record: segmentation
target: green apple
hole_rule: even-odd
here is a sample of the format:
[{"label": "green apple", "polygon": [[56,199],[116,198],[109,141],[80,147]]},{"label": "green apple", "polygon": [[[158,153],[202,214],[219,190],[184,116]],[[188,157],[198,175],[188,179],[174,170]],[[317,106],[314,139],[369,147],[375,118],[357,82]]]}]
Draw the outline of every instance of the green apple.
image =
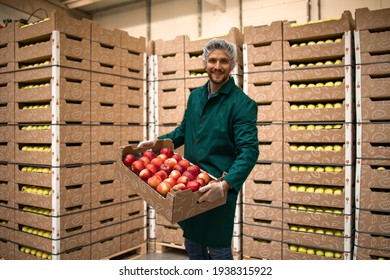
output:
[{"label": "green apple", "polygon": [[334,167],[334,172],[339,173],[343,172],[343,167],[339,166],[335,166],[337,167]]},{"label": "green apple", "polygon": [[292,231],[298,231],[298,227],[297,226],[293,226],[293,225],[288,228]]},{"label": "green apple", "polygon": [[342,103],[338,102],[337,102],[333,104],[333,108],[342,108]]},{"label": "green apple", "polygon": [[324,191],[325,194],[333,194],[333,189],[331,188],[325,188]]},{"label": "green apple", "polygon": [[315,254],[318,256],[324,256],[324,250],[320,249],[316,249]]},{"label": "green apple", "polygon": [[293,110],[295,110],[299,109],[299,106],[295,104],[293,104],[289,107]]},{"label": "green apple", "polygon": [[334,252],[332,251],[326,250],[325,253],[325,257],[334,258]]},{"label": "green apple", "polygon": [[298,125],[293,124],[295,125],[290,125],[290,129],[293,130],[298,130]]},{"label": "green apple", "polygon": [[290,149],[293,150],[297,150],[298,148],[298,146],[293,144],[294,145],[290,145]]},{"label": "green apple", "polygon": [[342,194],[342,190],[340,189],[335,189],[333,192],[334,195],[341,195]]},{"label": "green apple", "polygon": [[306,192],[312,193],[315,192],[315,188],[311,186],[312,187],[308,187],[306,188]]},{"label": "green apple", "polygon": [[309,130],[314,130],[315,128],[316,127],[312,124],[308,124],[310,125],[307,125],[306,129]]},{"label": "green apple", "polygon": [[293,185],[292,184],[289,188],[290,191],[297,191],[297,186]]},{"label": "green apple", "polygon": [[317,107],[313,104],[308,104],[307,107],[307,109],[314,109]]},{"label": "green apple", "polygon": [[330,166],[326,166],[325,168],[325,172],[334,172],[334,167]]},{"label": "green apple", "polygon": [[320,228],[316,228],[315,231],[315,233],[320,234],[324,234],[325,233],[324,229]]},{"label": "green apple", "polygon": [[[317,86],[313,83],[310,83],[306,86],[309,88],[310,88]],[[314,64],[313,63],[309,63],[308,66],[314,66]]]},{"label": "green apple", "polygon": [[307,254],[311,255],[315,255],[315,249],[311,248],[308,248],[306,252]]},{"label": "green apple", "polygon": [[306,186],[299,186],[297,189],[298,192],[305,192],[306,190]]},{"label": "green apple", "polygon": [[317,167],[316,170],[316,172],[325,172],[324,168],[322,167]]},{"label": "green apple", "polygon": [[326,103],[325,106],[326,109],[330,109],[333,108],[333,104],[331,103]]},{"label": "green apple", "polygon": [[[323,64],[328,65],[333,65],[333,62],[331,61],[327,61]],[[333,87],[333,83],[332,81],[332,85]]]},{"label": "green apple", "polygon": [[289,246],[289,250],[292,252],[297,252],[298,250],[298,246],[291,244]]},{"label": "green apple", "polygon": [[321,103],[317,103],[319,104],[316,104],[316,108],[322,109],[325,108],[325,105]]},{"label": "green apple", "polygon": [[313,146],[309,146],[305,149],[308,151],[314,151],[316,148]]},{"label": "green apple", "polygon": [[299,146],[298,146],[297,150],[303,151],[301,150],[306,150],[306,146],[305,145],[301,145]]},{"label": "green apple", "polygon": [[294,165],[290,167],[290,170],[293,171],[298,171],[298,167]]},{"label": "green apple", "polygon": [[305,246],[299,246],[298,248],[298,252],[301,253],[305,253],[306,255],[307,249]]},{"label": "green apple", "polygon": [[298,171],[302,172],[306,172],[307,168],[304,166],[299,166],[298,169]]},{"label": "green apple", "polygon": [[324,193],[324,188],[322,187],[318,187],[314,189],[316,190],[313,192],[318,193]]},{"label": "green apple", "polygon": [[298,231],[302,232],[306,232],[307,230],[307,228],[303,226],[302,226],[298,228]]},{"label": "green apple", "polygon": [[299,83],[298,88],[305,88],[308,86],[305,84],[300,84]]},{"label": "green apple", "polygon": [[306,130],[306,126],[304,125],[298,125],[298,130]]}]

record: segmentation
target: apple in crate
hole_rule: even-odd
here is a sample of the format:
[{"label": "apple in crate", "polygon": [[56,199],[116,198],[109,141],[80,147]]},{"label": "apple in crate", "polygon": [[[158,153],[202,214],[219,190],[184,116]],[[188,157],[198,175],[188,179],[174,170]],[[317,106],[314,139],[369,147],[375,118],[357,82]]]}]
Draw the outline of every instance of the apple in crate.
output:
[{"label": "apple in crate", "polygon": [[207,186],[208,182],[209,183],[211,179],[208,173],[204,171],[201,171],[197,177],[198,178],[203,179],[203,180]]},{"label": "apple in crate", "polygon": [[186,187],[192,190],[192,192],[195,192],[199,190],[200,186],[201,186],[199,182],[195,180],[188,182],[186,186],[188,186]]},{"label": "apple in crate", "polygon": [[127,154],[123,161],[123,162],[126,166],[131,167],[131,165],[134,164],[132,163],[138,159],[132,154]]},{"label": "apple in crate", "polygon": [[150,170],[146,168],[142,170],[141,170],[139,174],[139,176],[143,181],[147,181],[149,178],[153,176],[152,170],[151,172]]},{"label": "apple in crate", "polygon": [[157,186],[156,191],[159,193],[164,196],[170,191],[172,187],[168,182],[164,181],[162,182]]},{"label": "apple in crate", "polygon": [[161,177],[157,175],[154,175],[147,180],[148,185],[155,189],[158,187],[158,186],[162,181]]},{"label": "apple in crate", "polygon": [[155,158],[156,158],[157,155],[152,151],[150,150],[145,151],[142,155],[142,156],[146,156],[147,157],[151,160]]},{"label": "apple in crate", "polygon": [[168,157],[166,158],[172,158],[174,154],[174,151],[171,149],[165,147],[160,150],[160,154],[164,154]]},{"label": "apple in crate", "polygon": [[145,167],[144,163],[140,160],[137,160],[132,163],[131,168],[133,172],[138,173],[142,171]]}]

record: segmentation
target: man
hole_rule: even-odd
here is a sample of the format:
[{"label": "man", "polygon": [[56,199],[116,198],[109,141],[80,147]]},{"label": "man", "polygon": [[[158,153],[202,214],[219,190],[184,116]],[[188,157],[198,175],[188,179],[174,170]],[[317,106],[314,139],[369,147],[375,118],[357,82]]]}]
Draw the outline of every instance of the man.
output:
[{"label": "man", "polygon": [[[234,219],[237,197],[242,185],[255,164],[259,154],[256,122],[257,118],[257,104],[238,88],[230,74],[235,66],[237,57],[236,46],[229,42],[221,39],[213,39],[205,45],[202,56],[209,79],[207,83],[191,92],[182,122],[173,132],[157,137],[161,139],[170,138],[176,148],[184,144],[184,157],[193,163],[198,165],[215,177],[219,177],[225,172],[227,173],[222,182],[213,183],[203,187],[199,191],[205,193],[199,198],[199,202],[207,201],[212,202],[220,198],[227,192],[227,202],[223,205],[178,223],[184,232],[186,250],[191,260],[200,259],[233,259],[231,245],[233,234]],[[139,143],[139,147],[147,147],[153,145],[154,140]]]}]

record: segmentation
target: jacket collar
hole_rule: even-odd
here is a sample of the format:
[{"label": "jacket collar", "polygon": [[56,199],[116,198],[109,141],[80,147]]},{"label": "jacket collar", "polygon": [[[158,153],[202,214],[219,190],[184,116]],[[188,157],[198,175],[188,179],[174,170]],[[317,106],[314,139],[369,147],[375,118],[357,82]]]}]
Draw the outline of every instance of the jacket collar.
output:
[{"label": "jacket collar", "polygon": [[[223,85],[221,89],[220,89],[212,95],[219,95],[221,93],[225,94],[229,94],[230,91],[235,84],[233,77],[230,76],[228,81]],[[208,96],[209,93],[209,87],[210,79],[204,86]]]}]

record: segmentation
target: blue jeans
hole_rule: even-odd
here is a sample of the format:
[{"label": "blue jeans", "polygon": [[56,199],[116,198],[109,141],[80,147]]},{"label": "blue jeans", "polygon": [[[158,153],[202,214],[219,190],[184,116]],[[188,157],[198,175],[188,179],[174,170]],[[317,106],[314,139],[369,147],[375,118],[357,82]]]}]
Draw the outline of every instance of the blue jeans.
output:
[{"label": "blue jeans", "polygon": [[190,260],[233,260],[232,252],[231,247],[223,248],[213,248],[204,246],[187,239],[185,239],[185,247]]}]

